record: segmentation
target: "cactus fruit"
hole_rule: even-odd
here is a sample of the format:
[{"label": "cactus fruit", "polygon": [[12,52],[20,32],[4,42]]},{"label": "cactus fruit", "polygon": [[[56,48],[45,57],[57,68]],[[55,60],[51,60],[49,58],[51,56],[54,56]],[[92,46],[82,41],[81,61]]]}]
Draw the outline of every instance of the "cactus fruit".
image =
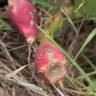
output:
[{"label": "cactus fruit", "polygon": [[28,43],[33,43],[35,39],[37,34],[37,30],[38,30],[36,26],[37,23],[38,25],[39,19],[38,21],[38,16],[36,10],[36,6],[29,0],[8,0],[8,4],[7,11],[8,14],[10,19],[15,26],[16,26],[26,39]]},{"label": "cactus fruit", "polygon": [[58,47],[56,46],[51,42],[49,40],[45,39],[46,40],[42,40],[38,48],[37,48],[35,60],[35,64],[34,64],[36,72],[38,72],[43,79],[48,81],[53,84],[54,84],[58,81],[65,77],[65,76],[67,72],[67,63],[68,63],[64,55],[59,49],[60,48],[56,48]]}]

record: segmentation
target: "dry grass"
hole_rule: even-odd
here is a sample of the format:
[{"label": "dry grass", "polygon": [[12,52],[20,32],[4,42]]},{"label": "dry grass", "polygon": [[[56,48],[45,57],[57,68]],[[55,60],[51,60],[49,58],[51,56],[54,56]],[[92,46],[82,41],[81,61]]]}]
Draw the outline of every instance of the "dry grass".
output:
[{"label": "dry grass", "polygon": [[[11,92],[6,92],[8,93],[6,94],[14,94],[14,96],[16,96],[16,92],[17,93],[13,85],[17,84],[15,85],[17,86],[18,84],[18,88],[20,89],[19,87],[21,86],[21,89],[24,90],[30,94],[40,94],[46,96],[47,96],[45,91],[43,91],[43,89],[39,87],[34,84],[33,84],[26,79],[28,78],[32,78],[31,76],[31,72],[28,72],[28,69],[31,67],[32,68],[31,62],[30,64],[24,64],[24,66],[19,63],[19,61],[18,61],[14,58],[13,58],[11,54],[12,54],[12,51],[9,51],[14,48],[10,48],[8,49],[6,45],[7,45],[7,44],[0,40],[0,54],[1,52],[0,57],[0,77],[1,85],[2,87],[6,86],[7,91],[9,90],[7,89],[13,90],[13,92],[9,93]],[[12,96],[10,95],[4,95],[7,96]],[[28,73],[28,77],[24,77],[27,76]],[[9,87],[12,86],[12,88]],[[24,72],[21,71],[23,70]],[[17,48],[16,50],[18,50]]]}]

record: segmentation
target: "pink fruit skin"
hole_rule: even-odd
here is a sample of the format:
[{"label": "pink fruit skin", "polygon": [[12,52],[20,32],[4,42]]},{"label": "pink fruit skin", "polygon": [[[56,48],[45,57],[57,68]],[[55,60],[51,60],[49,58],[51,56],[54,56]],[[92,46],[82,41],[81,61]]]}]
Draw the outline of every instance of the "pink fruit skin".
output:
[{"label": "pink fruit skin", "polygon": [[[67,63],[67,62],[63,53],[53,44],[48,40],[45,40],[41,41],[41,43],[38,48],[36,52],[35,63],[34,65],[36,70],[40,75],[43,79],[48,80],[48,79],[45,75],[45,73],[49,70],[48,67],[50,66],[49,63],[50,62],[49,59],[52,60],[53,60],[53,62],[56,60],[66,63]],[[66,74],[66,64],[64,64],[64,68],[65,67],[64,69]],[[54,83],[58,81],[58,80],[62,78],[59,78],[55,81],[51,81]],[[48,58],[48,53],[49,51],[49,55],[51,51],[51,56],[50,54]],[[51,82],[50,79],[49,81]]]},{"label": "pink fruit skin", "polygon": [[12,22],[19,30],[24,36],[26,39],[31,38],[34,40],[35,40],[37,33],[37,28],[35,24],[38,24],[38,16],[36,10],[36,8],[34,4],[28,0],[9,0],[8,3],[7,12],[9,16],[9,17]]}]

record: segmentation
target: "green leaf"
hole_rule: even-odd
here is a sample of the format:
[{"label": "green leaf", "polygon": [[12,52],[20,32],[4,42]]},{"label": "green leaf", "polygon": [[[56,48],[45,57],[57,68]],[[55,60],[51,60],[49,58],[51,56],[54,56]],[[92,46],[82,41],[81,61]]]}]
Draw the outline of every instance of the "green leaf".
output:
[{"label": "green leaf", "polygon": [[51,7],[52,9],[56,9],[60,7],[63,1],[64,0],[59,0],[59,2],[54,4],[53,4],[49,2],[47,1],[49,0],[32,0],[33,2],[41,5],[45,7]]},{"label": "green leaf", "polygon": [[[80,8],[80,9],[81,10],[77,11],[78,14],[80,11],[80,15],[83,16],[92,17],[96,17],[96,0],[74,0],[75,2],[75,8],[78,10],[78,7],[81,7],[78,5],[82,4],[84,5]],[[85,2],[80,2],[83,1]]]},{"label": "green leaf", "polygon": [[51,34],[52,37],[54,33],[59,31],[61,28],[64,22],[64,17],[60,14],[58,14],[54,16],[54,20],[52,20],[48,27],[49,30],[48,30]]},{"label": "green leaf", "polygon": [[75,61],[77,59],[80,54],[84,49],[88,43],[92,40],[92,37],[93,39],[95,35],[96,37],[96,27],[89,35],[82,46],[79,51],[75,57]]},{"label": "green leaf", "polygon": [[48,1],[44,0],[32,0],[32,1],[45,7],[51,7],[51,5]]}]

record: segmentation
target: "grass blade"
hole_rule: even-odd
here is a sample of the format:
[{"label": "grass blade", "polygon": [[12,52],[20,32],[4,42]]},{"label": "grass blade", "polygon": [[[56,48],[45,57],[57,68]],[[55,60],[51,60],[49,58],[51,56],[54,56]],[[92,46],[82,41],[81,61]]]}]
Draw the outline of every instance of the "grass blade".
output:
[{"label": "grass blade", "polygon": [[92,40],[95,35],[96,37],[96,27],[89,35],[80,49],[74,59],[75,61],[77,59],[80,54],[84,49],[88,43]]}]

